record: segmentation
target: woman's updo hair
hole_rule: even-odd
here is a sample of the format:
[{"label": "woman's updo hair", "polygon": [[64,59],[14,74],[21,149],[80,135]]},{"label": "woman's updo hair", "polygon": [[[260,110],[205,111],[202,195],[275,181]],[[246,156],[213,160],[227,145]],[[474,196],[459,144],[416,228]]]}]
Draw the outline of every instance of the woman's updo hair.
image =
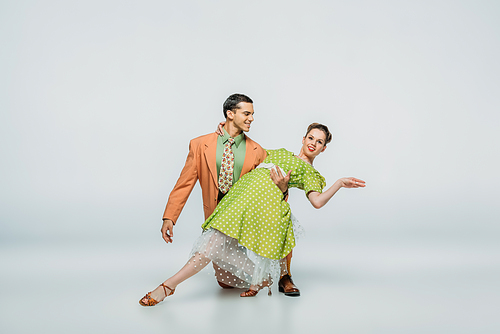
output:
[{"label": "woman's updo hair", "polygon": [[325,145],[332,141],[332,135],[329,130],[327,126],[319,123],[313,123],[308,126],[307,131],[305,136],[307,136],[312,129],[316,129],[320,130],[324,132],[326,137]]}]

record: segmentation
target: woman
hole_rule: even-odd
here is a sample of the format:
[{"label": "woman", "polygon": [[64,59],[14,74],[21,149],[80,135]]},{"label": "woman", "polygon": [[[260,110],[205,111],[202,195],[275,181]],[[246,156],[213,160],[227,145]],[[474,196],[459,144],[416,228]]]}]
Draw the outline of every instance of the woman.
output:
[{"label": "woman", "polygon": [[355,178],[340,178],[324,193],[325,180],[312,166],[314,159],[325,150],[332,137],[327,126],[313,122],[308,128],[299,154],[295,155],[283,149],[267,150],[267,156],[263,163],[237,181],[202,226],[204,231],[193,247],[190,259],[182,269],[144,297],[139,301],[142,306],[152,306],[162,301],[165,297],[173,294],[177,285],[197,273],[212,261],[231,274],[217,279],[231,286],[249,289],[241,294],[242,297],[255,296],[262,287],[270,287],[272,283],[272,274],[280,270],[286,270],[281,264],[281,260],[291,252],[295,244],[293,221],[289,205],[283,198],[283,194],[269,177],[270,169],[276,166],[282,169],[291,171],[289,187],[297,187],[304,190],[308,199],[315,208],[322,208],[340,188],[356,188],[365,186],[365,182]]}]

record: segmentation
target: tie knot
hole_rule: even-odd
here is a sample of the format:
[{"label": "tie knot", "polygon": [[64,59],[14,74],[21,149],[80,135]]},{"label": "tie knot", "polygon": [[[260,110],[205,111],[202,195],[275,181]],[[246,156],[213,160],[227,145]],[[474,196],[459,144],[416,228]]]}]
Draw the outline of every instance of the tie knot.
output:
[{"label": "tie knot", "polygon": [[235,141],[234,138],[230,137],[228,140],[229,144],[232,146],[233,145]]}]

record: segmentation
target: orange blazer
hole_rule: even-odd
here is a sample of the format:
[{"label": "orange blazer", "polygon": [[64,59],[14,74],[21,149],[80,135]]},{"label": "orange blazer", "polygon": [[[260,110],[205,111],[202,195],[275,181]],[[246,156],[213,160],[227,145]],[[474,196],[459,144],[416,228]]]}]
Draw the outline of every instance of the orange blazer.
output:
[{"label": "orange blazer", "polygon": [[[215,209],[217,204],[218,188],[218,179],[216,163],[217,133],[212,133],[191,140],[189,146],[189,153],[184,167],[176,184],[170,194],[163,217],[172,220],[175,224],[196,182],[199,181],[202,191],[202,195],[205,219],[209,217]],[[246,145],[246,150],[244,162],[242,169],[241,176],[253,169],[263,161],[267,155],[266,151],[258,144],[245,135]]]}]

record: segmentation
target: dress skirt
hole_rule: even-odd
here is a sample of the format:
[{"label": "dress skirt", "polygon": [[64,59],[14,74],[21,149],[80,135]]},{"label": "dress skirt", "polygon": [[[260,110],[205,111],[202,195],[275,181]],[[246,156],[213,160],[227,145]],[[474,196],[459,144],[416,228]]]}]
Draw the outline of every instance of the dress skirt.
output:
[{"label": "dress skirt", "polygon": [[[201,256],[210,260],[220,268],[215,274],[218,281],[233,287],[248,289],[251,285],[260,286],[268,284],[271,285],[273,281],[277,281],[283,275],[288,273],[285,259],[276,260],[261,256],[239,243],[237,239],[230,237],[212,227],[203,232],[201,236],[196,240],[190,255],[191,258]],[[294,231],[297,238],[303,234],[303,229],[295,217],[291,215]]]}]

